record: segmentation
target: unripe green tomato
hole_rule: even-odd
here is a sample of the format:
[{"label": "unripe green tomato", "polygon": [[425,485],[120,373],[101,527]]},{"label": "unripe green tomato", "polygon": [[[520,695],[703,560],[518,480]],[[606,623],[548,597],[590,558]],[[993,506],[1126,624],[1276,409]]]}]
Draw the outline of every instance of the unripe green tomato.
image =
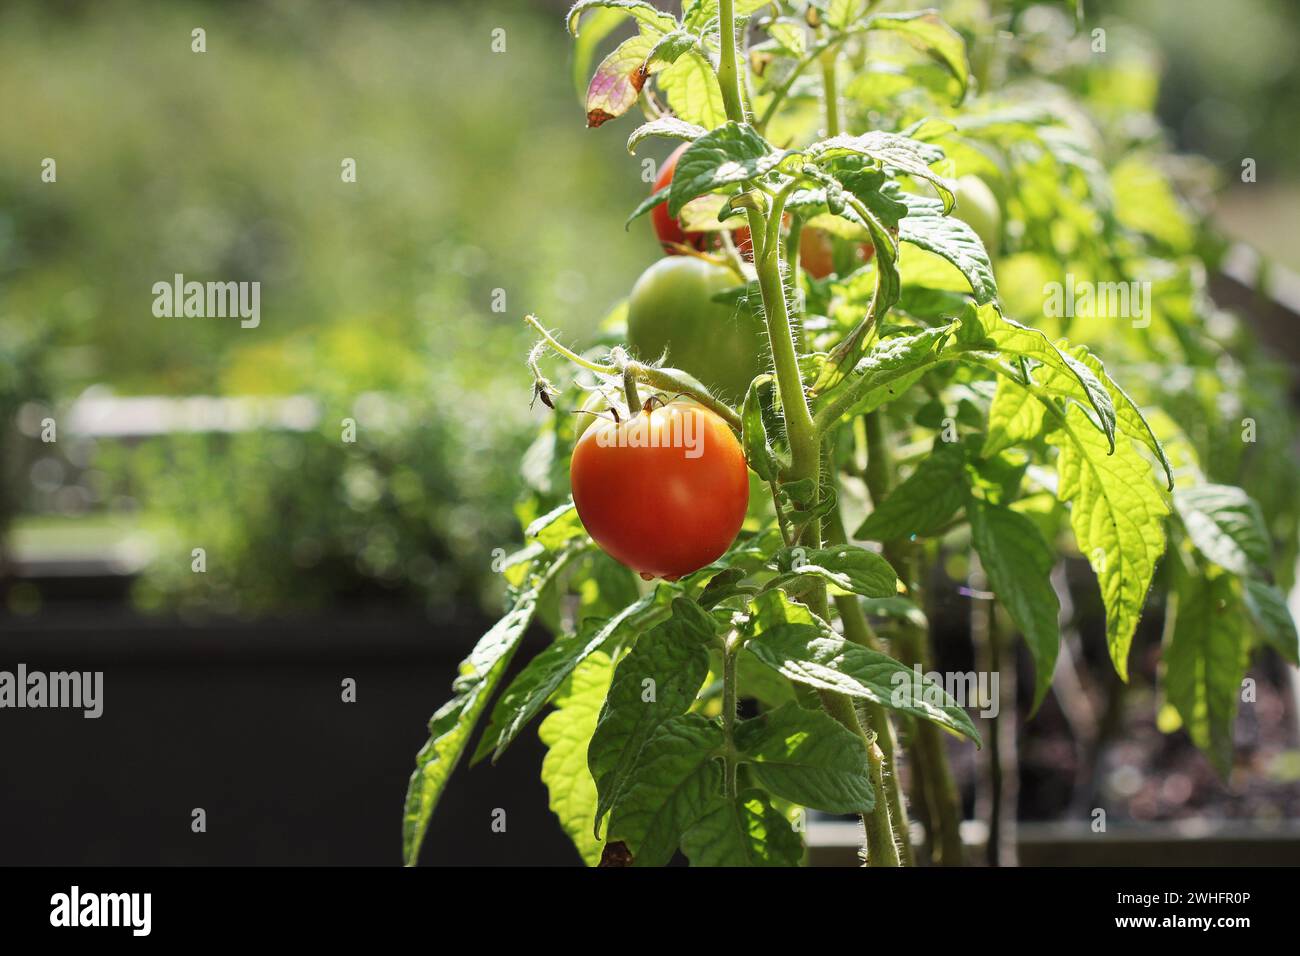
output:
[{"label": "unripe green tomato", "polygon": [[1001,234],[1001,212],[997,199],[984,181],[973,175],[959,177],[956,183],[956,202],[953,215],[970,225],[977,234],[990,254],[995,254],[999,251]]},{"label": "unripe green tomato", "polygon": [[628,343],[634,356],[645,362],[655,361],[667,352],[664,364],[690,374],[721,397],[734,403],[742,400],[750,382],[768,366],[768,347],[764,324],[744,307],[712,301],[712,296],[741,282],[731,270],[691,256],[672,256],[657,261],[639,277],[629,296],[627,317]]}]

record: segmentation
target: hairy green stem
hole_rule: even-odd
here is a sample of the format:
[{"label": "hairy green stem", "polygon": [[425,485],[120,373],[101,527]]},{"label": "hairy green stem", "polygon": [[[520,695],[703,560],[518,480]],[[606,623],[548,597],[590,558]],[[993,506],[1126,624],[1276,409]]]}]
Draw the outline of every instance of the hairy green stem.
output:
[{"label": "hairy green stem", "polygon": [[801,294],[800,263],[799,256],[803,226],[803,218],[797,214],[793,214],[787,234],[785,256],[789,286],[797,295]]},{"label": "hairy green stem", "polygon": [[[785,202],[793,183],[774,193],[765,222],[760,210],[748,208],[755,263],[791,457],[789,480],[810,480],[815,488],[820,485],[822,454],[802,381],[780,267],[780,228]],[[720,45],[718,76],[729,120],[744,122],[736,65],[733,0],[719,0]],[[878,800],[874,812],[862,815],[867,834],[869,859],[897,864],[897,851],[893,841],[887,800]],[[850,697],[827,691],[819,695],[830,716],[861,737],[869,752],[880,753],[869,731],[863,728]],[[818,580],[805,597],[811,610],[825,621],[831,618],[825,583]],[[802,534],[802,542],[814,548],[821,545],[820,521],[807,521]]]},{"label": "hairy green stem", "polygon": [[736,43],[733,0],[719,0],[720,54],[717,73],[727,117],[737,123],[743,123],[745,118],[740,89],[736,52]]},{"label": "hairy green stem", "polygon": [[826,129],[826,136],[830,138],[838,135],[840,131],[839,106],[836,79],[836,66],[837,54],[834,49],[828,49],[820,56]]},{"label": "hairy green stem", "polygon": [[612,352],[616,365],[621,363],[624,367],[623,376],[623,387],[626,400],[628,404],[628,416],[635,416],[642,406],[635,375],[627,366],[627,355],[621,347],[616,347]]},{"label": "hairy green stem", "polygon": [[[863,711],[868,722],[877,732],[876,742],[882,755],[883,792],[886,799],[901,863],[908,866],[914,865],[914,854],[910,837],[907,809],[898,773],[897,759],[899,751],[892,720],[884,706],[871,702],[864,702]],[[879,640],[871,628],[855,594],[836,595],[834,601],[842,623],[844,635],[848,640],[877,651],[881,650]],[[827,539],[829,544],[846,544],[847,540],[840,511],[837,505],[827,517],[826,526]]]},{"label": "hairy green stem", "polygon": [[[741,417],[731,406],[712,395],[703,385],[679,370],[648,365],[631,359],[617,352],[611,353],[616,364],[604,364],[587,359],[564,346],[540,322],[535,315],[524,316],[524,321],[538,332],[545,344],[559,355],[582,368],[601,375],[623,379],[625,386],[629,375],[636,381],[673,395],[686,395],[721,417],[736,433],[741,431]],[[530,365],[535,376],[540,376],[534,356],[530,356]]]},{"label": "hairy green stem", "polygon": [[[816,484],[820,479],[820,448],[801,378],[779,262],[779,242],[765,243],[760,258],[756,260],[758,279],[767,321],[768,334],[791,454],[791,480],[810,479]],[[784,206],[785,193],[781,192],[774,201],[767,221],[778,229]]]},{"label": "hairy green stem", "polygon": [[737,656],[739,644],[734,633],[726,640],[723,651],[723,717],[726,748],[724,759],[724,793],[730,800],[737,796],[737,752],[734,742],[734,732],[737,716]]},{"label": "hairy green stem", "polygon": [[874,867],[900,867],[900,856],[887,800],[883,800],[880,795],[887,794],[884,759],[876,737],[872,735],[867,744],[868,760],[873,787],[877,795],[876,810],[866,816],[868,855],[868,865]]}]

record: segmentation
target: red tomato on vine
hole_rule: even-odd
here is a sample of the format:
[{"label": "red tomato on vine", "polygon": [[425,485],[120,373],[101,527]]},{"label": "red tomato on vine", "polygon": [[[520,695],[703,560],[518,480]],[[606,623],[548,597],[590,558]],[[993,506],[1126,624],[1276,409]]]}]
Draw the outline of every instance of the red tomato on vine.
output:
[{"label": "red tomato on vine", "polygon": [[576,443],[571,460],[570,482],[577,512],[588,533],[606,553],[646,578],[661,577],[673,580],[706,566],[726,552],[741,528],[750,496],[747,468],[741,445],[721,416],[692,402],[674,401],[658,407],[648,406],[627,419],[595,422]]}]

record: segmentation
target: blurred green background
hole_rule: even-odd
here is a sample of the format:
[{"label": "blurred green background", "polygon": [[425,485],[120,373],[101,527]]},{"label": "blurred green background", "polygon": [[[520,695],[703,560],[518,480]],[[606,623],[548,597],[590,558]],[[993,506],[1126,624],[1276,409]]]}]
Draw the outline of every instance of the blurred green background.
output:
[{"label": "blurred green background", "polygon": [[[139,572],[133,597],[142,609],[249,614],[323,606],[342,597],[382,595],[446,615],[467,601],[491,600],[493,550],[513,548],[519,462],[541,413],[530,412],[523,312],[533,311],[573,340],[588,335],[658,252],[644,222],[625,233],[622,220],[646,191],[640,160],[627,156],[619,130],[587,131],[572,84],[561,3],[267,2],[192,4],[106,1],[78,3],[6,2],[0,16],[0,412],[5,423],[0,556],[18,564],[90,557]],[[1143,103],[1160,83],[1159,111],[1178,148],[1206,155],[1219,188],[1218,221],[1281,261],[1300,266],[1294,235],[1300,178],[1292,137],[1300,119],[1297,5],[1279,0],[1128,0],[1087,7],[1107,24],[1115,62],[1094,98]],[[178,430],[152,413],[105,401],[129,396],[305,397],[292,427]],[[260,280],[262,321],[255,330],[228,319],[154,318],[152,285],[179,272],[192,280]],[[1047,31],[1073,29],[1074,2],[1039,6],[1026,21]],[[19,585],[5,591],[11,612],[39,612],[40,591]],[[1238,183],[1241,157],[1259,161],[1259,183]],[[1065,82],[1073,64],[1051,59],[1037,68]],[[62,428],[54,446],[36,440],[46,417]],[[76,409],[103,408],[116,421],[87,423]],[[191,550],[206,549],[208,574],[191,574]],[[983,3],[958,0],[956,18],[982,15]],[[206,30],[207,53],[190,52],[193,28]],[[342,159],[356,159],[357,183],[341,181]],[[57,160],[57,183],[41,182],[44,158]],[[345,418],[357,421],[356,443],[339,441]],[[505,53],[492,52],[493,29],[504,28]]]},{"label": "blurred green background", "polygon": [[[78,396],[304,395],[316,402],[318,423],[308,430],[105,440],[69,429],[24,460],[11,444],[8,512],[21,511],[10,553],[28,559],[129,537],[150,568],[136,591],[140,603],[241,612],[316,603],[341,592],[378,587],[447,610],[486,579],[491,549],[512,546],[516,532],[510,508],[530,421],[525,310],[575,335],[588,333],[656,251],[645,231],[623,232],[622,217],[642,195],[641,171],[618,138],[586,131],[566,66],[569,42],[556,10],[531,4],[303,3],[198,4],[111,2],[76,4],[6,4],[0,18],[0,71],[5,134],[0,139],[0,362],[6,415],[31,429],[49,412],[62,421]],[[236,320],[153,317],[151,286],[179,272],[193,280],[261,280],[259,328],[241,329]],[[197,590],[188,554],[201,545],[210,555],[210,573]],[[356,445],[339,442],[342,420],[357,420]],[[207,53],[191,53],[191,29],[206,29]],[[57,184],[39,179],[44,157],[57,161]],[[342,159],[356,159],[357,182],[342,182]],[[505,53],[490,50],[496,27],[505,29]],[[31,593],[20,591],[18,610],[34,610]]]}]

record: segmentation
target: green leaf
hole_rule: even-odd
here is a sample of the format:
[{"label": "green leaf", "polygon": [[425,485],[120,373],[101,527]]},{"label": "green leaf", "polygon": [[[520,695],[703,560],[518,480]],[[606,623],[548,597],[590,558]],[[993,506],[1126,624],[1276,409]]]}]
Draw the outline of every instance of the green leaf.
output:
[{"label": "green leaf", "polygon": [[654,47],[654,40],[649,36],[638,34],[625,40],[600,63],[589,84],[586,98],[587,126],[594,128],[623,115],[637,102],[648,75],[644,63]]},{"label": "green leaf", "polygon": [[968,281],[977,303],[982,305],[993,301],[997,295],[997,288],[990,259],[982,241],[972,227],[960,219],[946,215],[941,201],[907,194],[908,214],[900,221],[899,239],[938,255],[952,263]]},{"label": "green leaf", "polygon": [[666,201],[671,188],[671,184],[661,188],[642,200],[625,221],[625,231],[629,229],[632,223],[641,216],[647,213],[655,207]]},{"label": "green leaf", "polygon": [[1001,373],[1006,375],[1006,369],[996,359],[1011,357],[1034,361],[1046,367],[1048,374],[1036,376],[1029,386],[1036,394],[1055,395],[1087,404],[1097,415],[1097,425],[1107,437],[1109,451],[1115,448],[1116,413],[1110,394],[1087,365],[1065,354],[1040,331],[1019,324],[1002,316],[995,303],[969,309],[962,317],[954,348],[967,353],[997,353],[991,364]]},{"label": "green leaf", "polygon": [[763,419],[763,403],[760,390],[772,389],[774,380],[771,375],[762,375],[751,382],[742,407],[742,442],[748,466],[762,479],[769,482],[776,479],[779,471],[779,462],[769,443]]},{"label": "green leaf", "polygon": [[1157,157],[1135,153],[1129,155],[1110,171],[1111,185],[1114,191],[1116,216],[1123,225],[1152,237],[1177,253],[1191,252],[1195,246],[1198,230],[1171,186],[1169,174],[1156,165]]},{"label": "green leaf", "polygon": [[993,399],[990,405],[985,439],[980,457],[989,458],[1009,447],[1032,440],[1043,432],[1045,409],[1043,403],[1025,387],[1009,377],[999,377]]},{"label": "green leaf", "polygon": [[866,24],[868,30],[884,30],[898,33],[915,47],[928,54],[947,67],[958,81],[963,97],[968,86],[970,69],[964,39],[933,10],[919,12],[879,14],[871,17]]},{"label": "green leaf", "polygon": [[694,603],[680,597],[673,602],[673,617],[644,634],[617,667],[609,694],[588,751],[588,761],[599,795],[595,825],[618,803],[643,746],[663,722],[688,711],[708,673],[709,650],[715,631],[712,619]]},{"label": "green leaf", "polygon": [[861,355],[863,346],[869,334],[877,325],[877,320],[885,315],[898,302],[901,292],[901,277],[897,266],[899,250],[894,236],[884,225],[877,214],[869,208],[855,209],[851,203],[841,203],[840,213],[864,224],[868,230],[875,251],[872,270],[874,286],[867,313],[852,331],[836,345],[813,385],[814,391],[824,391],[840,379],[845,369],[855,366]]},{"label": "green leaf", "polygon": [[1244,579],[1245,604],[1260,631],[1263,640],[1274,647],[1292,664],[1300,664],[1300,639],[1297,635],[1297,629],[1283,594],[1276,586],[1255,578]]},{"label": "green leaf", "polygon": [[1055,560],[1053,551],[1032,519],[1008,508],[972,498],[967,507],[973,541],[992,590],[1024,636],[1035,662],[1036,684],[1033,709],[1037,710],[1050,686],[1060,644],[1058,599],[1049,579]]},{"label": "green leaf", "polygon": [[572,36],[579,36],[579,18],[587,11],[598,8],[620,11],[633,18],[652,33],[657,34],[669,33],[677,28],[677,20],[645,0],[579,0],[569,11],[566,18],[567,28]]},{"label": "green leaf", "polygon": [[751,592],[755,589],[751,586],[742,586],[741,582],[748,576],[748,572],[740,568],[726,568],[712,578],[700,594],[697,600],[701,607],[709,609],[728,598],[739,594]]},{"label": "green leaf", "polygon": [[837,31],[845,31],[859,22],[866,14],[872,4],[873,0],[826,0],[815,5],[823,6],[826,12],[826,22],[828,26]]},{"label": "green leaf", "polygon": [[613,669],[609,656],[596,652],[576,668],[555,701],[556,709],[543,720],[538,731],[541,741],[547,748],[541,771],[541,779],[548,789],[550,806],[586,864],[592,867],[599,862],[604,842],[593,835],[590,825],[597,805],[596,787],[587,766],[586,753],[602,705],[609,687]]},{"label": "green leaf", "polygon": [[637,146],[645,139],[651,136],[658,136],[690,141],[702,136],[707,132],[704,128],[692,123],[688,123],[674,116],[663,116],[641,125],[629,136],[627,147],[628,153],[634,153]]},{"label": "green leaf", "polygon": [[[697,31],[703,31],[716,26],[718,22],[719,10],[718,0],[688,0],[683,5],[683,21],[688,27]],[[773,0],[733,0],[733,15],[737,18],[748,15],[769,5]]]},{"label": "green leaf", "polygon": [[833,813],[869,812],[875,804],[866,750],[861,739],[824,712],[805,710],[793,702],[757,718],[742,723],[736,728],[735,740],[757,783],[776,795],[803,806]]},{"label": "green leaf", "polygon": [[1113,455],[1106,441],[1079,405],[1071,405],[1063,416],[1056,412],[1056,426],[1048,435],[1048,441],[1061,449],[1056,464],[1058,475],[1057,498],[1070,503],[1070,520],[1080,551],[1087,557],[1097,576],[1105,609],[1108,647],[1117,672],[1126,681],[1128,652],[1157,561],[1165,548],[1164,518],[1169,512],[1163,496],[1153,482],[1150,467],[1128,440],[1117,443]]},{"label": "green leaf", "polygon": [[592,633],[588,630],[561,637],[532,659],[501,695],[493,709],[489,726],[482,737],[473,759],[476,763],[490,752],[494,763],[529,722],[542,710],[555,692],[585,659],[607,645],[621,643],[667,616],[669,603],[680,590],[668,584],[660,584],[656,588],[619,612]]},{"label": "green leaf", "polygon": [[1144,444],[1157,458],[1165,472],[1168,490],[1172,490],[1174,486],[1173,469],[1162,444],[1139,408],[1126,392],[1109,376],[1100,360],[1083,345],[1069,350],[1069,354],[1090,369],[1102,383],[1110,395],[1114,406],[1119,430]]},{"label": "green leaf", "polygon": [[529,523],[524,535],[528,539],[534,539],[549,551],[553,552],[561,548],[576,538],[584,536],[586,532],[581,523],[573,504],[571,500]]},{"label": "green leaf", "polygon": [[899,595],[894,597],[874,599],[864,599],[859,602],[865,614],[869,617],[893,618],[905,621],[920,629],[928,629],[929,625],[925,613],[912,601]]},{"label": "green leaf", "polygon": [[875,508],[855,533],[855,537],[886,543],[929,535],[946,525],[966,502],[967,490],[964,453],[960,444],[935,441],[931,454],[921,460],[911,475],[888,494],[882,502],[873,503]]},{"label": "green leaf", "polygon": [[788,152],[774,150],[758,132],[748,125],[730,121],[696,139],[678,159],[669,195],[669,213],[676,216],[687,202],[714,190],[759,176],[775,168]]},{"label": "green leaf", "polygon": [[802,841],[787,819],[778,812],[760,791],[751,790],[742,793],[733,801],[719,796],[712,802],[708,811],[682,838],[681,847],[693,866],[748,867],[799,866],[803,852]]},{"label": "green leaf", "polygon": [[864,156],[880,164],[885,168],[929,182],[941,196],[945,215],[952,210],[955,200],[952,185],[929,167],[944,158],[943,150],[931,144],[921,142],[899,134],[876,130],[859,136],[843,134],[815,143],[806,150],[807,158],[814,163],[821,164],[840,157],[852,155]]},{"label": "green leaf", "polygon": [[671,860],[685,832],[704,816],[721,791],[722,776],[719,758],[725,743],[723,731],[717,723],[698,714],[688,713],[673,718],[661,724],[644,744],[628,776],[620,798],[611,813],[608,831],[610,840],[622,840],[632,850],[635,866],[664,866]]},{"label": "green leaf", "polygon": [[751,605],[755,634],[746,646],[759,661],[794,681],[821,690],[832,691],[867,700],[925,719],[979,742],[980,737],[967,713],[938,685],[893,658],[845,640],[803,605],[792,603],[784,593],[776,589],[759,595]]},{"label": "green leaf", "polygon": [[837,418],[852,417],[872,411],[903,393],[941,360],[937,348],[949,334],[949,328],[926,329],[913,335],[895,336],[879,341],[856,364],[844,381],[823,395],[822,407],[838,410]]},{"label": "green leaf", "polygon": [[1213,484],[1204,484],[1175,490],[1173,498],[1176,511],[1194,545],[1207,559],[1242,577],[1266,570],[1271,560],[1271,548],[1262,513],[1257,503],[1241,489],[1233,486]]},{"label": "green leaf", "polygon": [[430,820],[448,780],[463,753],[473,729],[505,671],[536,611],[539,594],[567,563],[562,560],[553,563],[538,576],[527,590],[520,594],[509,612],[484,635],[458,669],[459,673],[452,686],[454,696],[435,713],[429,723],[429,739],[417,754],[416,767],[409,780],[403,819],[403,856],[407,865],[415,865]]},{"label": "green leaf", "polygon": [[1241,604],[1232,576],[1224,573],[1194,577],[1184,571],[1177,574],[1173,629],[1163,655],[1165,695],[1179,714],[1193,742],[1206,754],[1225,778],[1231,768],[1233,728],[1240,692],[1248,661]]},{"label": "green leaf", "polygon": [[856,545],[845,544],[819,549],[798,547],[781,549],[773,557],[768,565],[782,573],[767,586],[778,587],[801,576],[815,576],[825,580],[843,591],[873,598],[897,596],[898,580],[895,571],[888,561],[880,555]]},{"label": "green leaf", "polygon": [[502,573],[508,585],[512,588],[519,588],[525,581],[534,561],[546,553],[547,549],[539,542],[534,542],[501,559],[499,564],[494,565],[494,569]]},{"label": "green leaf", "polygon": [[804,22],[791,18],[779,18],[767,23],[766,31],[782,53],[792,57],[801,57],[806,53],[807,45],[807,34]]},{"label": "green leaf", "polygon": [[794,685],[784,677],[759,662],[748,650],[742,648],[737,657],[737,676],[739,687],[739,697],[755,699],[768,708],[774,708],[795,701]]},{"label": "green leaf", "polygon": [[673,63],[687,52],[697,47],[699,40],[698,36],[688,31],[677,30],[658,39],[646,60],[645,65],[647,72],[654,72]]},{"label": "green leaf", "polygon": [[713,129],[726,121],[726,111],[716,74],[709,60],[697,51],[692,51],[683,56],[657,76],[657,86],[664,95],[675,114],[682,120],[697,124],[707,129]]}]

